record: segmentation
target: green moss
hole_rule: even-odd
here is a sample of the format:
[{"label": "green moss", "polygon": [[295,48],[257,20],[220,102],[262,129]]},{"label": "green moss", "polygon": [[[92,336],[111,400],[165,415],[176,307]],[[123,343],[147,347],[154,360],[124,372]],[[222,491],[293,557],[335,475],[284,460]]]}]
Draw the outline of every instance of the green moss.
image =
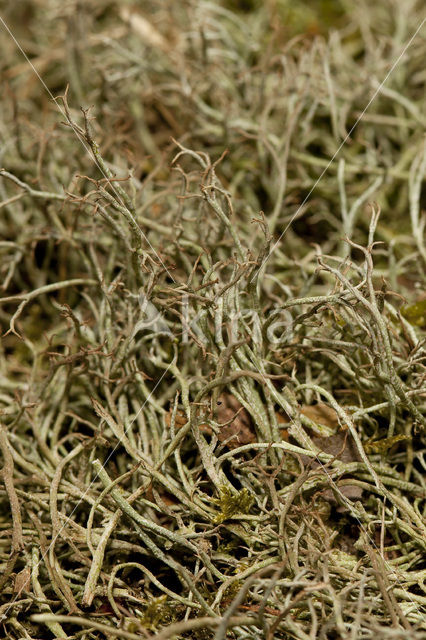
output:
[{"label": "green moss", "polygon": [[220,507],[220,513],[215,518],[215,523],[220,523],[234,516],[242,514],[248,514],[255,500],[253,495],[245,488],[235,494],[227,486],[223,485],[220,489],[220,497],[213,501]]},{"label": "green moss", "polygon": [[422,300],[414,304],[405,306],[401,309],[401,313],[404,318],[412,325],[422,327],[426,327],[426,300]]},{"label": "green moss", "polygon": [[146,628],[153,631],[157,630],[159,626],[175,623],[177,619],[177,608],[169,603],[167,601],[167,595],[164,595],[157,598],[153,598],[147,605],[142,617],[140,619],[141,624]]}]

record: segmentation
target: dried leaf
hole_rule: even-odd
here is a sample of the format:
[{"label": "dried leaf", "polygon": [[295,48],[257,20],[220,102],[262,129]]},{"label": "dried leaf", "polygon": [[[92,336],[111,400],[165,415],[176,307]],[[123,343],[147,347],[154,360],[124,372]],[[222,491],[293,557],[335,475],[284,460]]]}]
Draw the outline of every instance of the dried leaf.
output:
[{"label": "dried leaf", "polygon": [[277,412],[275,413],[278,426],[279,430],[280,428],[280,433],[283,440],[288,441],[289,439],[289,432],[287,428],[283,428],[282,425],[285,425],[289,423],[289,420],[287,416],[283,416],[281,413]]},{"label": "dried leaf", "polygon": [[[178,430],[186,424],[187,420],[185,412],[181,409],[178,409],[176,413],[175,420],[175,429]],[[167,427],[170,428],[172,423],[172,419],[173,411],[171,408],[165,416],[165,422]],[[210,426],[206,424],[201,424],[199,427],[202,432],[209,434],[211,434],[212,431]]]},{"label": "dried leaf", "polygon": [[219,428],[218,440],[223,443],[226,442],[226,446],[230,449],[234,449],[240,446],[251,443],[256,441],[256,435],[254,431],[249,413],[232,394],[224,393],[219,397],[216,418],[219,425],[225,425]]},{"label": "dried leaf", "polygon": [[[178,500],[169,494],[161,490],[158,494],[160,498],[166,506],[169,506],[177,504]],[[156,504],[158,504],[155,497],[152,485],[147,488],[145,495],[148,500]]]},{"label": "dried leaf", "polygon": [[[326,404],[320,402],[319,404],[304,404],[300,409],[300,413],[318,424],[320,424],[331,429],[337,429],[339,422],[336,411],[331,407]],[[278,424],[287,424],[291,421],[287,414],[283,414],[278,412],[276,413]]]},{"label": "dried leaf", "polygon": [[[329,454],[346,463],[360,461],[361,458],[355,443],[351,435],[346,431],[341,431],[331,436],[327,437],[312,436],[312,442],[323,452]],[[338,488],[342,494],[348,499],[357,500],[361,499],[363,492],[361,488],[356,485],[344,485]],[[332,489],[327,489],[320,495],[332,505],[337,506],[337,512],[343,512],[348,509],[339,503]],[[323,467],[321,463],[314,461],[311,468]],[[302,456],[304,464],[308,464],[309,460],[308,456]]]},{"label": "dried leaf", "polygon": [[[339,425],[338,417],[335,410],[324,403],[320,403],[315,405],[302,405],[300,410],[301,414],[305,416],[315,423],[330,429],[336,430]],[[278,425],[288,424],[291,421],[287,415],[276,412],[276,414]],[[288,434],[286,429],[281,429],[283,439],[288,439]]]},{"label": "dried leaf", "polygon": [[[187,419],[185,414],[183,410],[179,409],[178,409],[176,413],[175,420],[175,429],[179,429],[187,423]],[[171,427],[172,421],[173,410],[171,408],[167,414],[166,413],[165,420],[166,425],[169,429]]]},{"label": "dried leaf", "polygon": [[345,431],[341,431],[331,436],[327,437],[313,436],[312,440],[323,452],[331,455],[344,462],[351,462],[360,461],[361,458],[355,443],[349,432]]},{"label": "dried leaf", "polygon": [[30,580],[31,576],[31,571],[29,567],[26,567],[20,571],[15,577],[13,590],[15,594],[17,594],[18,599],[22,593],[31,593],[31,584]]},{"label": "dried leaf", "polygon": [[169,46],[166,40],[159,32],[141,13],[124,6],[120,10],[120,15],[121,17],[141,39],[147,45],[166,51],[168,50]]},{"label": "dried leaf", "polygon": [[314,422],[331,428],[337,428],[339,424],[338,417],[336,411],[331,407],[324,403],[320,403],[315,405],[303,405],[301,408],[301,413]]}]

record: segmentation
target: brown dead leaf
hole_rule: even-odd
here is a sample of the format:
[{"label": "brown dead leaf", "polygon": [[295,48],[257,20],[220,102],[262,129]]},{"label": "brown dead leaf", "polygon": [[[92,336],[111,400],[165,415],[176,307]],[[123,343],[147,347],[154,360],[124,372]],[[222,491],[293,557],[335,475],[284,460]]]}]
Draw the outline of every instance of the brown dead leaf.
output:
[{"label": "brown dead leaf", "polygon": [[[186,425],[187,421],[186,414],[182,409],[178,409],[176,413],[175,422],[175,429],[178,430],[185,425]],[[173,410],[171,408],[167,414],[166,413],[165,420],[166,425],[169,429],[171,427]],[[212,431],[210,426],[206,424],[202,424],[198,426],[203,433],[211,434]]]},{"label": "brown dead leaf", "polygon": [[218,436],[219,441],[226,444],[229,449],[234,449],[240,446],[251,443],[256,441],[256,435],[254,431],[249,413],[232,394],[224,393],[219,397],[216,415],[216,421],[221,425]]},{"label": "brown dead leaf", "polygon": [[[352,437],[348,431],[341,431],[331,436],[327,437],[312,436],[312,442],[323,452],[329,454],[341,461],[347,463],[361,461],[361,458],[355,443]],[[342,494],[347,498],[351,500],[360,500],[364,491],[356,485],[344,485],[338,488]],[[327,489],[322,492],[322,497],[332,505],[337,506],[337,512],[343,512],[348,509],[339,503],[332,489]],[[324,466],[315,460],[312,464],[312,468],[318,468]],[[304,464],[308,464],[309,460],[308,456],[301,456]]]},{"label": "brown dead leaf", "polygon": [[336,411],[331,407],[324,403],[320,403],[316,405],[303,405],[301,408],[301,413],[314,422],[331,428],[338,428],[339,423]]},{"label": "brown dead leaf", "polygon": [[26,567],[20,571],[15,577],[13,590],[16,595],[18,599],[22,593],[31,593],[31,584],[30,580],[31,576],[31,571],[29,567]]},{"label": "brown dead leaf", "polygon": [[[179,409],[178,409],[176,413],[175,422],[175,429],[177,430],[179,429],[187,423],[187,419],[185,414],[183,410]],[[169,429],[171,427],[173,410],[171,408],[167,414],[166,413],[165,420],[166,425]]]},{"label": "brown dead leaf", "polygon": [[[171,506],[177,504],[178,501],[170,494],[162,491],[158,494],[166,506]],[[158,503],[156,502],[154,494],[153,489],[151,484],[147,489],[145,493],[146,499],[154,503]]]},{"label": "brown dead leaf", "polygon": [[[223,393],[218,400],[215,419],[219,426],[218,440],[223,443],[230,449],[234,449],[245,444],[248,444],[256,441],[256,435],[254,431],[249,413],[233,395],[228,393]],[[175,419],[175,429],[178,430],[188,422],[184,410],[178,409]],[[199,427],[201,432],[211,435],[213,431],[208,424],[202,423]],[[166,426],[170,428],[172,420],[172,410],[171,408],[165,417]]]},{"label": "brown dead leaf", "polygon": [[[300,409],[300,413],[316,423],[332,429],[337,429],[339,425],[338,417],[336,411],[331,407],[324,403],[320,403],[315,405],[302,405]],[[278,412],[276,413],[278,424],[288,424],[290,421],[289,417],[284,413],[284,414]]]},{"label": "brown dead leaf", "polygon": [[320,450],[335,457],[343,462],[350,462],[361,461],[361,458],[355,443],[352,437],[348,431],[340,431],[332,436],[327,437],[313,436],[312,440],[316,446],[317,445]]},{"label": "brown dead leaf", "polygon": [[283,440],[288,441],[289,439],[289,433],[287,428],[283,427],[283,425],[287,425],[290,421],[287,415],[285,416],[278,412],[275,412],[277,422],[280,433]]}]

